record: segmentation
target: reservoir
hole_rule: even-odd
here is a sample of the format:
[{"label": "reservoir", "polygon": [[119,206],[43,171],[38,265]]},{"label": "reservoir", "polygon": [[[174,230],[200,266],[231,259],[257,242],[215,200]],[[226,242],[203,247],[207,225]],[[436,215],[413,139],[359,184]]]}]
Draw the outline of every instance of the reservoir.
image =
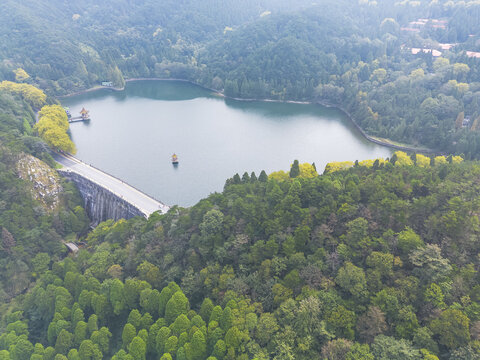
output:
[{"label": "reservoir", "polygon": [[[315,164],[320,174],[328,162],[337,161],[373,159],[379,157],[390,157],[392,149],[371,143],[362,136],[345,114],[338,110],[317,105],[252,101],[239,101],[222,98],[208,90],[185,82],[169,81],[136,81],[128,83],[124,91],[119,92],[103,89],[64,99],[62,105],[70,108],[72,115],[76,117],[83,106],[90,111],[91,121],[70,124],[70,131],[77,148],[77,158],[123,180],[168,205],[190,206],[214,192],[221,192],[226,180],[236,173],[254,172],[258,175],[262,169],[268,173],[279,170],[288,171],[293,160]],[[172,153],[178,154],[179,165],[175,168],[170,161]]]}]

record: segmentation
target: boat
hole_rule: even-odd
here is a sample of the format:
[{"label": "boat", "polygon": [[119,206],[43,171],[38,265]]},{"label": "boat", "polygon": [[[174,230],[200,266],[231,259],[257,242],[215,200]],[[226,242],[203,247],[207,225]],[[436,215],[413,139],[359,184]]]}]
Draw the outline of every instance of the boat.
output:
[{"label": "boat", "polygon": [[174,165],[178,165],[179,161],[178,160],[178,156],[174,153],[172,156],[171,161],[172,159],[172,164]]},{"label": "boat", "polygon": [[64,109],[67,115],[67,116],[69,120],[72,116],[69,108],[67,107],[64,108]]}]

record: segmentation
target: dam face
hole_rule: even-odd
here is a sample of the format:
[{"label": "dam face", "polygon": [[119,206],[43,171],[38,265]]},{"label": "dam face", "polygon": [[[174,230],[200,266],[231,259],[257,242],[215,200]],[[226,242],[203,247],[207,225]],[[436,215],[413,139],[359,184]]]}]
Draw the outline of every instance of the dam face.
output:
[{"label": "dam face", "polygon": [[145,214],[133,205],[118,196],[107,189],[97,184],[74,172],[69,171],[59,170],[60,174],[67,179],[75,183],[79,191],[84,202],[85,209],[94,227],[104,220],[112,219],[116,221],[120,219],[128,219],[137,216],[147,216]]}]

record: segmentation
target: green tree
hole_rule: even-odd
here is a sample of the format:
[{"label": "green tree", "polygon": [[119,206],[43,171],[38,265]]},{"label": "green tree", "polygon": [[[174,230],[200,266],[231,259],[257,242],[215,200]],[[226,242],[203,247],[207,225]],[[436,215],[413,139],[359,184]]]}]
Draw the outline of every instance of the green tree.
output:
[{"label": "green tree", "polygon": [[443,309],[447,306],[444,302],[444,295],[441,288],[437,284],[433,283],[429,285],[425,291],[424,296],[426,302],[433,304],[436,308]]},{"label": "green tree", "polygon": [[411,228],[407,227],[407,228],[398,234],[398,247],[404,256],[408,256],[410,252],[419,248],[424,247],[424,243],[422,240]]},{"label": "green tree", "polygon": [[337,337],[346,339],[353,340],[354,336],[355,317],[355,313],[346,309],[346,308],[340,305],[334,310],[327,315],[326,319],[328,326]]},{"label": "green tree", "polygon": [[186,315],[182,314],[181,313],[170,326],[169,328],[173,333],[174,334],[178,336],[182,333],[184,332],[188,332],[192,325],[191,322]]},{"label": "green tree", "polygon": [[89,318],[88,320],[87,327],[89,334],[93,333],[93,331],[98,330],[98,319],[96,314],[92,314]]},{"label": "green tree", "polygon": [[128,350],[130,355],[132,356],[134,360],[145,360],[146,358],[146,344],[143,339],[137,336],[136,335],[128,346]]},{"label": "green tree", "polygon": [[132,355],[126,353],[125,350],[121,349],[112,357],[112,360],[133,360],[133,359]]},{"label": "green tree", "polygon": [[152,287],[148,282],[135,279],[126,279],[123,290],[125,301],[129,309],[134,309],[139,307],[140,294],[144,289]]},{"label": "green tree", "polygon": [[229,329],[226,333],[225,338],[225,343],[227,347],[231,347],[235,349],[239,347],[242,340],[242,335],[238,328],[235,326]]},{"label": "green tree", "polygon": [[294,160],[293,165],[292,163],[291,168],[289,174],[290,178],[295,178],[299,176],[300,175],[300,171],[299,162],[298,160]]},{"label": "green tree", "polygon": [[172,296],[173,294],[172,290],[168,287],[164,287],[160,293],[159,304],[159,309],[158,311],[160,316],[164,316],[165,314],[165,309],[168,302]]},{"label": "green tree", "polygon": [[203,319],[205,322],[209,322],[210,316],[214,307],[213,303],[212,302],[209,298],[205,298],[202,303],[199,313],[199,314]]},{"label": "green tree", "polygon": [[232,326],[234,318],[231,308],[227,306],[223,311],[222,315],[219,320],[219,324],[221,328],[225,331],[226,331]]},{"label": "green tree", "polygon": [[187,314],[190,307],[189,302],[185,295],[180,291],[174,293],[167,303],[165,309],[165,318],[168,324],[173,322],[179,315],[183,314]]},{"label": "green tree", "polygon": [[205,358],[206,356],[206,352],[207,348],[205,336],[204,335],[201,331],[197,330],[193,335],[192,340],[192,350],[193,360],[200,360]]},{"label": "green tree", "polygon": [[376,359],[381,360],[419,360],[422,358],[419,351],[413,347],[409,341],[403,339],[397,340],[392,337],[382,335],[378,335],[375,339],[374,343],[372,345],[372,352]]},{"label": "green tree", "polygon": [[158,354],[160,354],[164,353],[164,351],[165,345],[168,339],[171,335],[171,330],[167,327],[162,327],[158,332],[156,338],[156,349]]},{"label": "green tree", "polygon": [[175,336],[170,336],[165,343],[164,350],[164,352],[168,353],[172,353],[175,354],[177,350],[178,346],[178,338]]},{"label": "green tree", "polygon": [[373,355],[370,351],[369,345],[368,344],[364,344],[354,343],[350,348],[348,353],[346,355],[345,360],[374,360],[374,356]]},{"label": "green tree", "polygon": [[295,243],[295,248],[297,252],[304,252],[308,243],[310,239],[310,233],[311,231],[310,227],[306,226],[300,226],[302,227],[298,227],[295,231],[294,237]]},{"label": "green tree", "polygon": [[130,344],[134,337],[136,337],[137,333],[136,329],[132,324],[128,323],[124,326],[124,328],[122,333],[122,337],[123,347],[126,349],[128,349],[129,344]]},{"label": "green tree", "polygon": [[267,182],[268,178],[268,177],[265,171],[263,170],[262,170],[259,176],[258,180],[261,182]]},{"label": "green tree", "polygon": [[56,341],[55,347],[56,353],[66,355],[70,349],[72,347],[74,338],[72,334],[66,330],[64,328],[59,334]]},{"label": "green tree", "polygon": [[140,313],[137,309],[133,309],[129,314],[127,322],[133,325],[136,329],[140,328],[141,324],[142,315]]},{"label": "green tree", "polygon": [[470,339],[469,326],[470,319],[461,311],[454,309],[447,309],[437,318],[433,320],[430,325],[430,329],[432,330],[433,334],[439,336],[439,343],[450,349],[454,349],[467,344]]},{"label": "green tree", "polygon": [[34,271],[37,275],[38,276],[42,275],[46,271],[50,268],[49,267],[51,260],[50,256],[46,253],[37,253],[33,259],[32,258],[32,263]]},{"label": "green tree", "polygon": [[103,356],[99,348],[98,349],[98,345],[94,344],[91,340],[84,340],[81,344],[79,348],[78,353],[80,357],[80,359],[85,360],[99,360],[103,358]]},{"label": "green tree", "polygon": [[346,262],[344,266],[340,268],[337,275],[335,279],[336,283],[341,287],[343,291],[349,293],[353,296],[358,299],[363,299],[367,295],[366,280],[365,274],[362,269],[356,266],[349,262]]},{"label": "green tree", "polygon": [[99,347],[103,354],[107,354],[109,352],[110,346],[110,338],[113,336],[107,327],[103,327],[98,331],[94,331],[91,336],[90,340]]},{"label": "green tree", "polygon": [[425,282],[440,282],[446,278],[451,272],[452,268],[448,260],[441,256],[441,250],[437,245],[429,244],[424,248],[419,248],[413,251],[409,256],[411,263],[415,266],[414,273],[416,275]]},{"label": "green tree", "polygon": [[113,308],[114,315],[120,315],[126,308],[126,301],[124,295],[124,284],[118,279],[114,279],[111,281],[109,299],[111,304]]},{"label": "green tree", "polygon": [[215,343],[213,353],[212,351],[212,355],[216,357],[218,360],[222,360],[224,357],[226,353],[226,346],[225,342],[221,339]]},{"label": "green tree", "polygon": [[256,332],[256,338],[261,346],[265,346],[272,340],[273,336],[279,329],[278,323],[273,315],[269,313],[262,313],[258,322]]},{"label": "green tree", "polygon": [[77,349],[71,349],[68,354],[67,356],[68,360],[81,360]]},{"label": "green tree", "polygon": [[10,354],[10,358],[13,360],[29,360],[34,351],[34,347],[28,339],[21,338],[16,344],[11,347]]}]

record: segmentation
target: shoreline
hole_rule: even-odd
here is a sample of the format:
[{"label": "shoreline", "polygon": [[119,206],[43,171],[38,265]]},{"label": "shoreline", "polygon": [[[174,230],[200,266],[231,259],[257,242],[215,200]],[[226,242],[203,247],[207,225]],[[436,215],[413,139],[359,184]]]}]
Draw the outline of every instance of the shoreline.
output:
[{"label": "shoreline", "polygon": [[[140,81],[175,81],[189,83],[193,85],[198,86],[206,90],[211,91],[216,96],[237,101],[250,102],[259,102],[282,103],[308,105],[320,105],[329,108],[334,108],[339,110],[344,113],[355,127],[365,139],[375,144],[394,149],[418,153],[429,154],[440,153],[433,149],[421,148],[405,145],[399,145],[380,140],[366,133],[364,129],[360,126],[351,114],[343,107],[329,103],[325,101],[316,101],[318,102],[308,101],[280,100],[276,99],[250,99],[230,97],[218,90],[207,87],[186,79],[166,78],[131,78],[129,79],[125,79],[125,83]],[[121,88],[102,86],[97,86],[77,92],[56,97],[62,99],[80,95],[104,89],[119,92],[125,90],[125,86]]]}]

